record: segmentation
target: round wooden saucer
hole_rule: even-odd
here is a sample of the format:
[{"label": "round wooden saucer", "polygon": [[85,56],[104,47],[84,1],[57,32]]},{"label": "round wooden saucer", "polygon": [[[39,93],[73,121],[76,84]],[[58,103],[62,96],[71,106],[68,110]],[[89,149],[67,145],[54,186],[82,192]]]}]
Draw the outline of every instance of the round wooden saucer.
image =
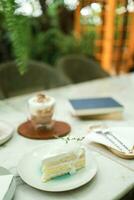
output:
[{"label": "round wooden saucer", "polygon": [[67,135],[71,130],[71,129],[70,125],[64,122],[60,121],[55,121],[53,129],[49,130],[42,129],[38,130],[35,130],[32,125],[30,121],[27,121],[23,123],[18,127],[18,133],[23,136],[28,138],[35,139],[50,139],[58,137],[61,137]]}]

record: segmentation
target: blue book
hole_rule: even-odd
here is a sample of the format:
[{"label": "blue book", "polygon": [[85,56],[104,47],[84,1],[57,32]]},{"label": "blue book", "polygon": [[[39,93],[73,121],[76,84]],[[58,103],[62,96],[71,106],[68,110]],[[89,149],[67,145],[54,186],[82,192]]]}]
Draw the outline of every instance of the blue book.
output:
[{"label": "blue book", "polygon": [[69,101],[71,105],[72,109],[72,113],[75,115],[79,116],[90,115],[96,115],[107,114],[115,112],[122,112],[123,110],[123,105],[122,105],[118,102],[117,101],[110,97],[102,97],[100,98],[90,98],[74,99],[70,99]]}]

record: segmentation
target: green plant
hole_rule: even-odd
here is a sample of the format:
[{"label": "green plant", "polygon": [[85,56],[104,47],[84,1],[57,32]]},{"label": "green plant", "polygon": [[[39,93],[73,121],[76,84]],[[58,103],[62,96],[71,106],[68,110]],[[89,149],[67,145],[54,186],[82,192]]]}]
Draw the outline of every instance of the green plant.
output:
[{"label": "green plant", "polygon": [[96,30],[91,30],[93,31],[88,31],[84,33],[81,37],[80,41],[80,45],[81,53],[86,54],[84,55],[90,56],[92,57],[95,53],[95,42],[97,35],[95,31]]},{"label": "green plant", "polygon": [[60,31],[60,30],[53,28],[49,28],[46,32],[42,31],[34,35],[34,39],[32,45],[31,51],[32,58],[39,60],[41,60],[45,62],[53,65],[58,58],[59,57],[61,56],[62,52],[61,53],[60,42],[61,38],[63,37],[61,32]]},{"label": "green plant", "polygon": [[[10,39],[13,49],[15,59],[20,72],[22,74],[28,69],[27,64],[30,57],[35,60],[39,60],[54,65],[57,60],[62,56],[69,54],[75,54],[80,53],[89,56],[93,56],[94,52],[94,42],[96,37],[95,33],[95,29],[90,27],[90,30],[85,33],[78,41],[70,31],[68,34],[63,33],[59,23],[59,17],[58,12],[62,5],[64,8],[64,1],[60,0],[58,1],[54,0],[52,4],[48,7],[44,0],[39,0],[42,7],[43,15],[37,18],[31,18],[20,15],[16,15],[15,12],[17,6],[14,0],[0,0],[0,11],[4,16],[4,25],[8,31],[6,31],[6,40]],[[12,54],[9,58],[13,58]],[[8,49],[9,52],[9,48]]]},{"label": "green plant", "polygon": [[95,44],[94,44],[96,37],[95,31],[91,31],[84,34],[83,34],[79,40],[75,38],[76,37],[72,34],[65,35],[59,28],[49,28],[45,33],[42,31],[35,35],[34,34],[34,39],[32,45],[32,49],[31,47],[32,52],[31,54],[33,59],[41,60],[48,63],[52,65],[54,65],[57,60],[62,56],[69,54],[83,54],[87,56],[91,57],[94,55],[95,49]]},{"label": "green plant", "polygon": [[29,55],[29,36],[30,30],[28,20],[28,18],[24,16],[19,16],[15,14],[16,4],[14,0],[1,0],[2,13],[3,13],[5,21],[5,26],[7,29],[10,40],[12,44],[14,54],[16,62],[17,65],[21,74],[22,74],[27,70],[27,66]]}]

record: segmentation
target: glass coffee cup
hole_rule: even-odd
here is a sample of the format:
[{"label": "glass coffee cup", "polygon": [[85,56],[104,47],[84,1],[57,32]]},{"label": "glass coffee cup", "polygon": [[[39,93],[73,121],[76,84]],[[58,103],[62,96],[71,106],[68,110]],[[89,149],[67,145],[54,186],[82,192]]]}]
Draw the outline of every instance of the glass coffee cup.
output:
[{"label": "glass coffee cup", "polygon": [[28,103],[30,118],[30,120],[32,124],[35,129],[43,129],[50,130],[52,129],[54,125],[54,121],[52,119],[54,113],[55,103],[55,99],[52,97],[46,95],[42,93],[39,94],[29,99]]}]

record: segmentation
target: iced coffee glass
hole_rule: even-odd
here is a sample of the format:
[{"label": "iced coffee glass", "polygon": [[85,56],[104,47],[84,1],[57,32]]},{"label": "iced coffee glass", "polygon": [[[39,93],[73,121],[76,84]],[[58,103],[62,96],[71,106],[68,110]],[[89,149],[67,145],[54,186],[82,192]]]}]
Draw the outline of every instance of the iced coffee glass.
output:
[{"label": "iced coffee glass", "polygon": [[54,122],[52,119],[54,111],[55,103],[55,99],[52,97],[46,95],[42,93],[41,93],[29,99],[28,104],[30,115],[30,119],[32,124],[35,129],[47,129],[49,130],[53,128]]}]

